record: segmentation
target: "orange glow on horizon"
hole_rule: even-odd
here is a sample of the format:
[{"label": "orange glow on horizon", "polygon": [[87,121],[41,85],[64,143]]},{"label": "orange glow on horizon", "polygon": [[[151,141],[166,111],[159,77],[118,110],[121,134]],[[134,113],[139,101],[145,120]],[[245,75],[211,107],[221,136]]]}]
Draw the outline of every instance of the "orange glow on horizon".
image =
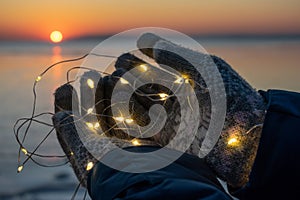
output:
[{"label": "orange glow on horizon", "polygon": [[2,28],[0,34],[0,38],[9,39],[28,39],[49,41],[49,33],[54,30],[59,29],[63,34],[64,40],[91,35],[108,35],[117,33],[126,30],[139,27],[161,27],[173,29],[188,34],[291,34],[300,34],[300,1],[292,0],[273,0],[272,2],[265,0],[242,1],[234,0],[228,0],[225,4],[223,0],[205,1],[186,0],[184,3],[178,0],[169,0],[161,1],[155,0],[142,2],[137,0],[125,1],[118,0],[112,1],[93,1],[91,0],[70,2],[65,0],[55,1],[57,0],[46,0],[38,2],[34,1],[21,1],[11,0],[9,1],[1,1],[0,5],[3,9],[1,13],[0,24]]}]

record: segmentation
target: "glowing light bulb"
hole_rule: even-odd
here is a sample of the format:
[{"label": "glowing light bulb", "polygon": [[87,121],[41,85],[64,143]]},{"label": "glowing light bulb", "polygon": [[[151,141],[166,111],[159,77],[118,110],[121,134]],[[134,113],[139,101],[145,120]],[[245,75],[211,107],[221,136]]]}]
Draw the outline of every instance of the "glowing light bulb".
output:
[{"label": "glowing light bulb", "polygon": [[126,118],[128,119],[125,119],[125,121],[127,124],[131,124],[134,120],[130,118]]},{"label": "glowing light bulb", "polygon": [[183,76],[182,74],[180,78],[180,76],[176,76],[176,80],[173,82],[179,84],[185,83],[189,83],[189,77],[188,76],[183,74]]},{"label": "glowing light bulb", "polygon": [[146,64],[142,64],[138,66],[140,67],[139,68],[143,71],[144,71],[144,72],[148,70],[148,66]]},{"label": "glowing light bulb", "polygon": [[23,165],[21,165],[17,168],[17,172],[20,173],[23,169]]},{"label": "glowing light bulb", "polygon": [[185,83],[189,83],[189,76],[184,74],[183,73],[182,77],[185,81]]},{"label": "glowing light bulb", "polygon": [[37,82],[41,80],[42,78],[43,77],[39,76],[34,80]]},{"label": "glowing light bulb", "polygon": [[94,164],[93,162],[88,162],[86,168],[87,171],[91,170],[93,168]]},{"label": "glowing light bulb", "polygon": [[129,84],[129,83],[126,79],[122,78],[120,78],[120,82],[123,84]]},{"label": "glowing light bulb", "polygon": [[22,148],[21,150],[26,156],[28,153],[28,151],[24,148]]},{"label": "glowing light bulb", "polygon": [[98,129],[100,126],[99,122],[97,122],[95,123],[93,128],[96,129]]},{"label": "glowing light bulb", "polygon": [[168,94],[164,93],[158,93],[158,94],[161,99],[159,100],[163,100],[162,101],[167,99],[168,98]]},{"label": "glowing light bulb", "polygon": [[88,122],[86,122],[86,126],[87,124],[88,128],[93,129],[94,127],[94,125],[92,123]]},{"label": "glowing light bulb", "polygon": [[178,76],[176,80],[175,79],[174,83],[181,84],[183,83],[184,79],[184,78]]},{"label": "glowing light bulb", "polygon": [[121,122],[123,122],[125,120],[124,117],[120,116],[118,117],[114,117],[115,120]]},{"label": "glowing light bulb", "polygon": [[87,84],[92,90],[94,87],[94,81],[91,79],[87,79]]},{"label": "glowing light bulb", "polygon": [[70,152],[70,155],[73,156],[75,154],[72,152]]},{"label": "glowing light bulb", "polygon": [[141,145],[141,144],[138,139],[134,139],[130,142],[135,146],[137,146]]},{"label": "glowing light bulb", "polygon": [[239,141],[237,137],[235,136],[231,137],[227,140],[229,141],[226,143],[230,146],[237,146],[239,143]]},{"label": "glowing light bulb", "polygon": [[87,111],[87,114],[91,114],[93,110],[93,108],[89,108]]}]

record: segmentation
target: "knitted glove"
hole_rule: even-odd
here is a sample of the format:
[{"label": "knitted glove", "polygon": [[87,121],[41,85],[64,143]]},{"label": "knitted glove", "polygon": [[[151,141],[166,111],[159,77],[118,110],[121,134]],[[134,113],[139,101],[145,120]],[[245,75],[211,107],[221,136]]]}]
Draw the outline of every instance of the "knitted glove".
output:
[{"label": "knitted glove", "polygon": [[[100,83],[102,78],[96,71],[91,71],[84,74],[81,78],[80,83],[81,103],[79,106],[77,91],[69,84],[62,85],[55,92],[55,114],[53,117],[53,123],[56,130],[58,140],[72,167],[81,185],[85,187],[87,186],[87,178],[88,172],[94,165],[100,159],[108,152],[117,148],[122,148],[132,146],[136,143],[128,140],[124,140],[114,137],[107,137],[106,135],[114,135],[109,132],[114,130],[106,130],[105,134],[101,131],[100,130],[100,125],[95,115],[95,111],[90,109],[95,103],[95,89],[88,87],[87,80],[95,80],[100,79]],[[96,105],[98,106],[105,102],[107,99],[103,99]],[[139,144],[148,144],[148,143],[140,141]],[[99,85],[98,92],[102,90]],[[105,108],[102,104],[101,108]]]},{"label": "knitted glove", "polygon": [[[132,96],[129,103],[130,116],[120,117],[113,116],[112,110],[113,106],[111,99],[115,85],[126,72],[138,66],[143,66],[141,71],[132,75],[143,83],[149,71],[152,76],[160,75],[166,68],[157,68],[131,54],[125,54],[120,56],[115,65],[116,71],[110,76],[98,78],[97,91],[85,92],[90,89],[83,86],[88,77],[82,77],[82,86],[80,92],[85,91],[81,98],[81,112],[70,96],[77,94],[70,85],[64,85],[56,91],[55,96],[56,114],[53,119],[57,132],[58,139],[72,166],[80,182],[85,186],[87,171],[90,167],[89,163],[94,163],[98,160],[88,151],[78,135],[78,125],[81,131],[89,136],[96,132],[99,125],[105,131],[100,133],[102,137],[88,137],[87,142],[103,155],[112,149],[106,147],[110,140],[121,148],[132,145],[132,139],[136,137],[139,132],[136,127],[130,125],[133,121],[141,127],[147,127],[153,120],[148,111],[153,105],[158,103],[166,109],[167,119],[164,125],[156,135],[140,140],[139,144],[148,144],[165,146],[174,138],[180,122],[180,117],[188,108],[181,105],[170,89],[156,83],[151,83],[140,87]],[[217,175],[233,187],[240,187],[246,183],[254,160],[261,132],[259,124],[263,123],[265,106],[261,96],[223,60],[217,57],[204,54],[181,47],[152,34],[145,34],[138,40],[138,46],[143,54],[147,55],[158,63],[169,66],[187,77],[178,81],[192,85],[198,100],[199,110],[199,124],[195,138],[185,152],[196,155],[200,155],[201,147],[205,136],[205,132],[209,127],[213,106],[210,99],[210,91],[200,73],[186,60],[172,52],[180,51],[191,59],[196,58],[201,58],[201,65],[204,66],[212,60],[216,65],[222,77],[226,93],[227,109],[225,123],[218,141],[212,150],[205,158],[209,164],[215,171]],[[89,109],[95,104],[98,126],[96,121],[91,122],[89,116],[94,114]],[[183,137],[178,145],[171,147],[179,150],[189,142]],[[125,128],[135,133],[130,135],[117,126],[125,123]],[[188,133],[192,130],[189,126],[185,126]],[[148,69],[145,74],[145,65]],[[75,128],[74,121],[78,124]],[[184,124],[188,124],[188,118]]]},{"label": "knitted glove", "polygon": [[[132,73],[135,78],[142,82],[146,82],[148,78],[156,78],[162,74],[166,69],[165,65],[175,70],[187,78],[179,81],[192,85],[198,100],[199,110],[199,125],[195,138],[186,152],[195,155],[201,155],[201,147],[205,137],[205,133],[209,128],[211,121],[212,110],[214,106],[211,102],[210,95],[210,91],[202,75],[193,66],[190,61],[200,61],[199,65],[203,67],[205,72],[206,76],[210,76],[210,67],[212,62],[216,65],[218,70],[221,75],[226,93],[226,103],[227,105],[224,125],[217,142],[212,150],[205,157],[206,161],[216,173],[218,177],[224,180],[232,187],[241,187],[247,182],[256,154],[261,134],[261,129],[265,113],[265,104],[261,95],[236,72],[232,67],[219,57],[205,54],[182,47],[150,33],[146,33],[139,38],[137,45],[142,53],[146,55],[160,65],[159,69],[135,56],[138,52],[127,53],[119,57],[115,65],[116,69],[119,73],[118,76],[122,76],[125,72],[140,66],[147,66],[147,71],[140,70],[140,74],[136,73]],[[174,138],[180,122],[180,117],[185,109],[172,94],[172,91],[154,82],[140,87],[131,99],[131,112],[134,120],[141,125],[149,123],[150,119],[147,113],[149,109],[153,104],[158,103],[165,107],[168,117],[164,127],[154,136],[147,139],[154,140],[162,146],[166,145]],[[180,143],[171,148],[181,150],[181,146],[186,145],[187,140],[183,137]],[[220,84],[214,77],[209,77],[212,83],[217,85]],[[167,94],[167,96],[161,97],[161,94]],[[180,56],[173,52],[180,52]],[[219,98],[224,98],[221,93]],[[187,126],[186,132],[190,131]],[[189,60],[184,59],[182,55]]]}]

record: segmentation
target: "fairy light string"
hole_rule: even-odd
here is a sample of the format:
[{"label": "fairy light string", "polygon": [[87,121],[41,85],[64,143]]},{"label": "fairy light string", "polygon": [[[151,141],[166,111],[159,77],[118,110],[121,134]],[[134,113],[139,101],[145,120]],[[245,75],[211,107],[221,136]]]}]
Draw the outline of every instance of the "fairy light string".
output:
[{"label": "fairy light string", "polygon": [[[38,82],[42,80],[43,75],[45,74],[51,69],[57,65],[64,63],[76,61],[80,60],[88,56],[90,54],[86,54],[83,56],[78,58],[65,60],[61,61],[58,62],[51,65],[42,72],[35,80],[33,84],[33,90],[32,88],[33,94],[33,103],[31,115],[29,122],[26,128],[25,132],[23,136],[22,141],[21,143],[25,143],[24,142],[32,123],[32,119],[34,118],[36,107],[36,86]],[[18,163],[20,166],[20,162],[21,148],[22,148],[20,145],[18,153]],[[31,158],[31,157],[32,156],[28,157]]]},{"label": "fairy light string", "polygon": [[[54,128],[52,124],[35,119],[44,115],[48,115],[52,116],[55,114],[48,112],[42,113],[35,116],[37,100],[36,85],[42,80],[44,75],[50,70],[56,66],[60,65],[60,64],[78,61],[83,59],[90,55],[99,56],[103,57],[116,58],[116,56],[105,55],[90,53],[77,58],[60,61],[53,64],[48,67],[41,73],[35,78],[32,89],[33,95],[33,104],[31,113],[30,117],[26,118],[21,118],[16,121],[14,125],[13,132],[14,130],[15,137],[19,145],[18,156],[18,165],[17,172],[21,172],[23,169],[25,164],[30,160],[37,164],[41,166],[47,167],[60,166],[66,164],[67,162],[61,164],[51,165],[45,165],[40,163],[33,159],[33,155],[34,156],[45,158],[66,158],[66,155],[60,156],[62,155],[45,155],[37,154],[36,152],[49,136],[53,132]],[[32,152],[28,150],[24,145],[25,140],[28,134],[33,122],[47,126],[52,127],[51,131],[47,134]],[[27,157],[21,165],[21,152]],[[20,136],[20,130],[26,126],[23,137]],[[78,69],[84,69],[91,70],[91,68],[81,67],[74,67]],[[67,80],[69,83],[69,72],[72,68],[67,72]],[[24,123],[19,124],[22,120]],[[96,123],[95,127],[97,128],[98,126]]]},{"label": "fairy light string", "polygon": [[[45,155],[37,153],[38,149],[42,146],[47,139],[55,130],[54,125],[45,121],[39,120],[40,117],[45,116],[53,117],[55,113],[47,112],[36,114],[37,95],[36,88],[37,84],[42,81],[45,74],[52,69],[60,64],[78,61],[83,59],[90,55],[95,56],[112,58],[116,59],[120,59],[118,56],[90,53],[77,58],[60,61],[53,64],[48,67],[35,78],[32,89],[33,95],[33,102],[30,117],[26,118],[19,118],[15,123],[13,129],[19,147],[18,152],[18,162],[17,173],[21,172],[28,161],[30,160],[36,164],[43,167],[55,167],[64,165],[68,163],[67,155]],[[48,132],[35,148],[31,152],[23,145],[33,123],[40,124],[52,128]],[[208,92],[208,89],[203,87],[200,83],[190,79],[190,77],[184,74],[179,75],[174,73],[174,78],[173,82],[175,87],[181,84],[190,84],[194,87],[196,85],[200,87],[204,92]],[[145,94],[140,89],[136,89],[135,94],[149,98],[152,101],[163,101],[165,104],[167,99],[172,97],[175,95],[161,92],[154,94]],[[114,117],[102,115],[106,117],[111,117],[115,120],[116,124],[112,126],[106,131],[110,131],[116,127],[118,123],[125,123],[130,126],[135,121],[131,117],[122,115]],[[70,73],[74,70],[87,70],[92,71],[92,70],[104,75],[111,75],[109,73],[82,66],[76,66],[67,70],[66,77],[67,83],[71,83],[77,80],[70,80]],[[41,163],[34,158],[37,157],[44,159],[57,158],[64,160],[60,163],[50,165]],[[242,145],[239,141],[238,136],[229,137],[227,143],[228,146],[234,148],[235,146]],[[100,123],[98,122],[93,123],[86,120],[85,124],[89,129],[97,131],[100,127]],[[147,64],[137,65],[142,73],[148,72],[151,70],[151,66]],[[100,115],[94,112],[94,107],[86,108],[86,115]],[[92,79],[88,78],[86,84],[92,89],[97,87]],[[263,127],[261,123],[253,126],[243,134],[248,134],[253,130],[259,127]],[[137,146],[142,145],[137,137],[131,140],[132,145]],[[88,171],[92,169],[95,163],[89,161],[86,166],[86,170]],[[117,77],[122,84],[126,85],[131,84],[125,79],[121,77]],[[81,180],[79,184],[76,188],[72,198],[74,200],[81,184]],[[21,161],[21,154],[27,157],[22,163]],[[75,120],[83,120],[85,116],[82,116]],[[19,134],[25,129],[23,136]],[[72,151],[70,155],[74,155]],[[186,94],[181,94],[188,97]],[[102,102],[96,102],[96,104]],[[86,192],[84,198],[86,197]]]},{"label": "fairy light string", "polygon": [[[25,164],[30,160],[39,165],[48,167],[55,166],[59,166],[65,164],[66,162],[61,164],[53,165],[44,165],[34,160],[33,156],[44,158],[54,158],[52,157],[61,158],[66,158],[66,155],[44,155],[36,153],[36,152],[49,136],[53,132],[54,128],[52,124],[36,119],[44,115],[48,115],[52,117],[55,113],[47,112],[35,115],[36,110],[37,98],[36,87],[39,82],[43,80],[43,76],[49,71],[53,68],[61,64],[66,63],[78,61],[83,59],[90,55],[103,57],[114,58],[118,58],[117,56],[89,53],[77,58],[60,61],[53,64],[48,67],[41,73],[35,78],[32,89],[33,95],[33,104],[31,113],[30,117],[26,118],[21,118],[16,121],[14,127],[14,133],[17,141],[19,145],[18,156],[18,172],[21,172],[23,169]],[[44,137],[33,151],[29,151],[24,145],[25,140],[28,134],[33,122],[47,126],[52,128],[50,132]],[[76,80],[71,81],[69,77],[72,70],[80,69],[89,70],[93,70],[106,75],[111,75],[111,74],[101,71],[86,67],[79,66],[70,68],[67,72],[67,84]],[[98,123],[93,124],[87,121],[87,126],[92,129],[96,129],[100,127],[100,124]],[[146,64],[139,65],[139,67],[143,73],[149,70],[149,66]],[[154,94],[160,96],[160,100],[166,100],[169,96],[164,93]],[[125,122],[130,125],[134,120],[131,118],[124,118],[121,122]],[[87,83],[90,88],[94,88],[95,87],[94,83],[91,79],[87,79]],[[119,77],[122,84],[129,84],[129,82],[121,77]],[[27,157],[21,165],[21,152]],[[25,127],[25,130],[23,136],[20,136],[20,130]],[[150,95],[145,95],[154,101],[158,100],[150,97],[154,95],[148,94]],[[87,114],[92,114],[91,110],[87,110]],[[116,120],[120,122],[120,118]],[[22,120],[23,122],[19,124]],[[142,95],[142,93],[139,94]]]}]

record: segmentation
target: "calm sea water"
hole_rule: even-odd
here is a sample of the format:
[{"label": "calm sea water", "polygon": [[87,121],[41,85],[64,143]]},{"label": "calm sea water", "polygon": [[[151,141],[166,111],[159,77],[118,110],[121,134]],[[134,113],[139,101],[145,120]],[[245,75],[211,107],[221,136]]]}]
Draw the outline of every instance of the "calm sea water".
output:
[{"label": "calm sea water", "polygon": [[[84,41],[80,41],[64,43],[59,46],[43,43],[17,42],[0,42],[0,70],[1,74],[0,85],[1,102],[0,107],[0,188],[0,199],[48,199],[70,199],[77,182],[71,168],[68,166],[53,168],[45,168],[37,166],[31,162],[27,162],[21,174],[17,174],[17,153],[18,147],[13,132],[13,125],[18,118],[23,117],[27,117],[31,114],[33,96],[32,93],[32,84],[36,77],[48,66],[58,61],[81,56],[87,53],[101,41],[95,40],[88,40]],[[214,54],[223,58],[247,80],[252,85],[256,88],[264,90],[274,88],[300,92],[300,83],[299,79],[300,71],[299,61],[300,55],[300,40],[288,40],[276,39],[268,40],[200,39],[198,40],[208,52]],[[66,81],[66,70],[73,66],[80,65],[80,61],[59,66],[49,71],[39,84],[37,88],[38,95],[37,108],[36,114],[47,111],[53,111],[53,93],[55,89]],[[28,149],[33,149],[43,137],[48,129],[43,126],[34,124],[29,136],[24,143]],[[62,154],[54,133],[43,146],[40,151],[41,153],[54,154]],[[52,164],[58,163],[62,160],[53,159],[46,162]],[[42,119],[51,122],[51,117]]]}]

